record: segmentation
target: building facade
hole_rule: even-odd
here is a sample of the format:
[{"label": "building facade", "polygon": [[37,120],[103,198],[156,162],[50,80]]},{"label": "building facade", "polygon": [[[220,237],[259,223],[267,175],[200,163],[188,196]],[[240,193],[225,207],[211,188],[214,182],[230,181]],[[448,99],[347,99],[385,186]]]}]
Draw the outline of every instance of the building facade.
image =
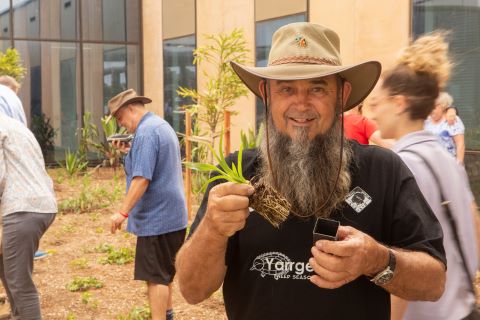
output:
[{"label": "building facade", "polygon": [[[75,150],[78,145],[77,128],[82,127],[82,115],[89,111],[95,124],[100,127],[100,118],[107,113],[106,102],[115,94],[127,88],[133,88],[151,98],[154,102],[147,107],[165,118],[177,131],[184,132],[184,117],[179,108],[186,102],[175,92],[179,86],[202,89],[206,86],[204,73],[192,64],[194,49],[206,43],[205,34],[227,33],[236,28],[242,28],[246,37],[250,62],[259,66],[265,65],[270,47],[271,36],[278,27],[294,21],[309,21],[329,26],[340,34],[343,63],[348,64],[371,59],[380,61],[385,69],[391,65],[399,51],[410,39],[438,28],[451,30],[451,52],[456,64],[448,89],[454,99],[466,126],[467,164],[474,185],[480,188],[480,164],[478,152],[480,148],[480,63],[480,0],[347,0],[337,1],[315,0],[49,0],[0,0],[0,50],[14,46],[20,53],[28,72],[19,93],[29,119],[44,114],[56,131],[54,159],[59,161],[67,149]],[[257,127],[262,118],[263,109],[251,94],[238,100],[235,106],[238,115],[232,117],[232,147],[238,146],[240,130]]]}]

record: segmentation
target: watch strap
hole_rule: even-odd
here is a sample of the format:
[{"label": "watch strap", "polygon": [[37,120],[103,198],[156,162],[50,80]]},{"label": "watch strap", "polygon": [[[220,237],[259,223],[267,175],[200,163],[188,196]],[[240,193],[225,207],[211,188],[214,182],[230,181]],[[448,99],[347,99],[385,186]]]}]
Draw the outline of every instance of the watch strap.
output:
[{"label": "watch strap", "polygon": [[395,255],[391,249],[388,249],[389,255],[389,259],[387,267],[378,273],[372,278],[371,277],[371,281],[378,285],[385,284],[389,282],[393,276],[396,266],[396,259]]}]

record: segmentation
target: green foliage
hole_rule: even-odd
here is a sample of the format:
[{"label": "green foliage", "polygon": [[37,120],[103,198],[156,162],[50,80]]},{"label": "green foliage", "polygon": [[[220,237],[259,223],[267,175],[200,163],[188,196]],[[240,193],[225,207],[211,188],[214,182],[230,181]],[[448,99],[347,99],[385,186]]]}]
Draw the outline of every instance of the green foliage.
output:
[{"label": "green foliage", "polygon": [[147,320],[151,319],[151,313],[150,308],[146,305],[142,307],[135,307],[130,311],[128,315],[124,316],[122,315],[117,317],[117,320]]},{"label": "green foliage", "polygon": [[216,172],[216,175],[208,179],[202,188],[204,191],[210,182],[222,179],[228,181],[238,183],[249,183],[243,176],[242,161],[243,147],[241,144],[237,156],[237,167],[232,161],[231,167],[227,165],[223,152],[223,140],[221,135],[220,140],[218,152],[215,152],[212,146],[209,146],[212,154],[215,158],[219,165],[218,167],[209,163],[187,162],[184,163],[186,167],[195,170],[203,172]]},{"label": "green foliage", "polygon": [[73,233],[76,229],[74,225],[68,224],[63,226],[62,225],[62,230],[66,233]]},{"label": "green foliage", "polygon": [[98,138],[98,129],[96,125],[92,123],[91,117],[91,113],[87,111],[83,116],[83,122],[84,126],[78,130],[76,134],[80,137],[78,153],[85,159],[87,159],[87,155],[89,150],[89,141],[93,141],[94,139]]},{"label": "green foliage", "polygon": [[102,264],[110,264],[123,265],[134,261],[135,250],[131,248],[121,247],[123,248],[115,249],[112,245],[104,244],[99,247],[99,252],[107,253],[107,257],[101,258],[99,262]]},{"label": "green foliage", "polygon": [[[79,153],[86,156],[89,150],[94,151],[101,155],[105,160],[103,165],[117,168],[120,164],[120,160],[122,156],[121,152],[117,150],[109,143],[105,139],[101,138],[98,127],[91,121],[91,112],[85,112],[83,119],[84,127],[80,129],[77,133],[80,136]],[[125,128],[118,127],[116,120],[112,117],[104,116],[101,120],[103,135],[107,137],[117,133],[124,133],[126,132]]]},{"label": "green foliage", "polygon": [[99,308],[98,307],[99,303],[99,300],[97,299],[92,299],[92,295],[93,296],[91,292],[85,291],[87,292],[82,292],[81,297],[81,299],[82,303],[88,306],[93,309]]},{"label": "green foliage", "polygon": [[32,131],[38,142],[42,150],[44,157],[47,150],[53,150],[54,144],[54,140],[56,135],[56,131],[53,127],[50,122],[50,118],[49,118],[43,113],[39,116],[33,116],[31,126]]},{"label": "green foliage", "polygon": [[83,304],[88,304],[91,298],[92,294],[90,292],[86,291],[81,294],[81,300]]},{"label": "green foliage", "polygon": [[206,88],[200,92],[195,89],[179,87],[177,93],[182,97],[191,99],[194,104],[183,106],[194,115],[201,128],[206,128],[209,132],[199,133],[202,136],[206,136],[213,148],[215,144],[215,139],[219,134],[217,127],[223,120],[224,112],[234,106],[236,100],[241,97],[246,95],[248,91],[241,80],[237,77],[230,65],[230,61],[233,61],[244,64],[247,59],[247,43],[241,29],[234,29],[230,34],[208,35],[204,36],[209,43],[194,50],[194,59],[193,63],[198,65],[203,64],[210,65],[203,70],[213,70],[210,72],[204,71],[206,82],[203,87]]},{"label": "green foliage", "polygon": [[71,312],[69,312],[66,317],[66,320],[76,320],[76,316]]},{"label": "green foliage", "polygon": [[69,177],[76,175],[81,172],[85,172],[87,168],[88,164],[88,161],[84,160],[85,158],[78,152],[73,153],[69,150],[68,149],[65,153],[65,163],[61,162],[58,162],[61,167],[65,169],[65,171]]},{"label": "green foliage", "polygon": [[[89,175],[82,176],[82,186],[79,193],[72,197],[63,200],[58,203],[59,212],[64,213],[72,212],[75,213],[81,213],[109,207],[120,200],[124,192],[124,187],[123,183],[119,183],[117,177],[110,185],[103,185],[100,187],[92,187],[91,184]],[[75,180],[75,184],[78,184],[78,180]],[[110,188],[110,191],[106,188]]]},{"label": "green foliage", "polygon": [[[208,148],[206,143],[208,143],[208,139],[200,137],[200,125],[198,121],[193,121],[193,126],[190,135],[191,148],[192,162],[207,162],[208,152]],[[196,198],[196,202],[200,202],[203,196],[202,192],[202,188],[205,183],[209,177],[209,172],[191,171],[191,191]],[[177,133],[181,138],[180,143],[185,145],[185,135],[181,133]]]},{"label": "green foliage", "polygon": [[101,288],[103,287],[103,283],[94,277],[74,277],[74,280],[66,286],[69,291],[73,292],[82,291],[86,291],[90,289],[96,289]]},{"label": "green foliage", "polygon": [[78,258],[70,261],[70,266],[76,269],[84,269],[88,268],[88,260],[85,258]]},{"label": "green foliage", "polygon": [[0,52],[0,75],[7,75],[12,77],[20,83],[24,77],[26,73],[26,68],[24,68],[21,62],[21,58],[19,52],[14,48],[9,48],[4,52]]},{"label": "green foliage", "polygon": [[243,148],[244,149],[248,149],[255,148],[259,147],[264,133],[264,126],[265,125],[261,124],[258,131],[258,133],[256,136],[254,130],[250,128],[248,129],[248,133],[245,133],[242,129],[240,133],[241,139],[241,144]]}]

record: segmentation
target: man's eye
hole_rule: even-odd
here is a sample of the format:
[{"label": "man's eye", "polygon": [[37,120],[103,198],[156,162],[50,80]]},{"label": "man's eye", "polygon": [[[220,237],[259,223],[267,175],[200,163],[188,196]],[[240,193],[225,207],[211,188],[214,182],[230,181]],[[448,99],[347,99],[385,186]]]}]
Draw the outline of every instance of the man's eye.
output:
[{"label": "man's eye", "polygon": [[315,87],[310,90],[314,93],[318,93],[323,94],[327,92],[325,88],[321,87]]},{"label": "man's eye", "polygon": [[293,91],[291,87],[283,87],[279,90],[283,93],[291,93]]}]

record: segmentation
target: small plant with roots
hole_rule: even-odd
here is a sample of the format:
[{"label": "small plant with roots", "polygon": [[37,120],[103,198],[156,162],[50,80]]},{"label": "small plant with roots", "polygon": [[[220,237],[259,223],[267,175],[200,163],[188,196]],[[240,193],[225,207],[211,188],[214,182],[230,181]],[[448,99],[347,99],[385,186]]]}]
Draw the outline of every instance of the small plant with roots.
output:
[{"label": "small plant with roots", "polygon": [[220,141],[217,153],[210,144],[209,147],[211,152],[218,163],[218,167],[212,164],[206,163],[200,163],[186,162],[184,163],[187,168],[204,172],[214,172],[216,174],[206,181],[202,189],[205,190],[209,183],[219,180],[225,180],[231,182],[243,184],[250,184],[254,187],[255,191],[249,198],[250,202],[249,205],[274,227],[279,228],[280,224],[288,218],[291,207],[291,204],[271,186],[255,180],[255,178],[250,181],[243,176],[242,162],[243,146],[240,146],[237,157],[237,166],[233,161],[230,168],[227,163],[222,151],[223,150],[222,135],[220,135]]}]

